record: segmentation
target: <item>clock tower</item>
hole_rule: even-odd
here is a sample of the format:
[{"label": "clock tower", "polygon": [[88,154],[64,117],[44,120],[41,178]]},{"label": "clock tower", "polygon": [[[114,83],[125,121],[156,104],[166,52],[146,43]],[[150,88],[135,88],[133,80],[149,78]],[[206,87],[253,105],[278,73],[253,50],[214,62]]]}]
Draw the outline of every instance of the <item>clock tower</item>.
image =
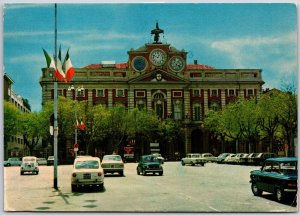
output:
[{"label": "clock tower", "polygon": [[186,66],[186,57],[187,53],[184,50],[180,51],[173,47],[168,44],[164,44],[159,40],[160,34],[164,33],[164,30],[159,28],[158,22],[156,22],[156,28],[151,31],[151,35],[154,35],[154,39],[153,43],[149,43],[137,49],[136,50],[132,49],[128,52],[129,56],[129,68],[132,69],[133,73],[137,72],[141,73],[146,72],[151,72],[154,70],[162,70],[166,72],[178,74],[184,70]]}]

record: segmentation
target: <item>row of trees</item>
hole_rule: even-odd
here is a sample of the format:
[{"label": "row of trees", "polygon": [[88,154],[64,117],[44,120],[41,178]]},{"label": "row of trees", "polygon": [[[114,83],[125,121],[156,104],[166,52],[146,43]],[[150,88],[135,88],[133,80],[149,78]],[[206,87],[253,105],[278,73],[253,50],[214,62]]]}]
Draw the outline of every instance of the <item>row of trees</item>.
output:
[{"label": "row of trees", "polygon": [[[108,153],[118,150],[119,145],[133,139],[140,142],[140,143],[158,141],[162,143],[180,140],[180,125],[171,119],[161,121],[153,111],[139,111],[138,109],[126,110],[124,106],[117,106],[109,108],[99,105],[93,106],[89,105],[85,102],[74,101],[63,97],[59,97],[58,102],[58,142],[60,147],[68,141],[74,142],[74,126],[76,121],[75,114],[79,122],[82,120],[86,125],[85,131],[78,130],[78,141],[80,144],[80,149],[87,153],[93,153],[96,146],[105,147]],[[4,111],[5,148],[7,145],[9,137],[18,134],[23,135],[24,143],[32,154],[40,140],[47,140],[52,143],[49,132],[50,118],[53,112],[53,101],[45,103],[41,112],[24,113],[20,112],[9,102],[5,102]]]},{"label": "row of trees", "polygon": [[249,100],[239,100],[226,106],[222,111],[210,111],[205,118],[203,125],[210,130],[213,136],[220,142],[231,141],[235,142],[238,148],[239,142],[247,143],[248,152],[255,152],[257,143],[262,140],[267,140],[270,145],[270,151],[276,152],[275,143],[283,143],[288,145],[290,155],[294,155],[294,138],[297,137],[297,99],[296,95],[290,92],[284,92],[277,90],[272,90],[262,95],[262,96],[258,101],[254,98]]}]

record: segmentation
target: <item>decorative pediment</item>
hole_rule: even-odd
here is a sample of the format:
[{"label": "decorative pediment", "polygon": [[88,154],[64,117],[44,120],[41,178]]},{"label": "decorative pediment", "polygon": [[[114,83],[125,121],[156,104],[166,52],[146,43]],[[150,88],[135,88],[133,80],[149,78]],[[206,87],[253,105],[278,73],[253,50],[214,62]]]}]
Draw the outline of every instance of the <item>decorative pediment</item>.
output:
[{"label": "decorative pediment", "polygon": [[129,80],[128,82],[131,83],[150,82],[154,82],[161,83],[159,82],[170,83],[185,83],[190,82],[184,78],[172,73],[161,70],[158,69],[151,72],[142,74]]}]

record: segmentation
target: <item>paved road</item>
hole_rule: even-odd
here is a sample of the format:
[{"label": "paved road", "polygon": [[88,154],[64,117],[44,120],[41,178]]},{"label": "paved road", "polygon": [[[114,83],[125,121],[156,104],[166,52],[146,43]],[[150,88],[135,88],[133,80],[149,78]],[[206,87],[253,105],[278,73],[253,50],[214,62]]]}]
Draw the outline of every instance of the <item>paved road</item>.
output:
[{"label": "paved road", "polygon": [[209,163],[204,166],[183,166],[178,162],[167,162],[163,165],[164,169],[164,176],[144,176],[136,174],[136,163],[125,163],[125,176],[121,177],[117,175],[112,176],[108,175],[105,176],[105,189],[102,191],[95,191],[92,189],[84,189],[75,193],[71,193],[70,180],[72,165],[62,165],[58,167],[58,182],[59,190],[53,189],[53,166],[40,166],[40,174],[20,176],[19,171],[19,167],[4,167],[4,209],[7,211],[58,211],[63,212],[70,211],[75,212],[90,211],[113,212],[297,212],[297,207],[290,206],[290,201],[283,204],[276,202],[272,195],[266,193],[261,197],[254,197],[251,191],[249,180],[249,172],[254,169],[258,169],[259,167],[240,166]]}]

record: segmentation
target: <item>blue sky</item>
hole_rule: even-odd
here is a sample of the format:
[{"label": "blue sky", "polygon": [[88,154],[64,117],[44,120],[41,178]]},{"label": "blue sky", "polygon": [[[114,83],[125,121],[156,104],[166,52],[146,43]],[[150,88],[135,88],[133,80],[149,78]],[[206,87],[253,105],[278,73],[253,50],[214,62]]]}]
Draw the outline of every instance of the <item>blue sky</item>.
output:
[{"label": "blue sky", "polygon": [[[219,69],[263,69],[264,88],[281,88],[284,82],[292,82],[297,80],[297,10],[295,5],[289,3],[277,4],[273,3],[257,4],[238,4],[234,3],[220,4],[188,3],[166,4],[130,4],[58,4],[58,43],[62,48],[62,57],[66,54],[67,49],[70,48],[70,56],[74,67],[78,68],[108,60],[114,60],[118,62],[127,62],[127,51],[133,48],[137,48],[153,40],[149,32],[155,27],[156,19],[159,23],[159,27],[165,31],[162,41],[170,44],[180,50],[183,49],[188,52],[188,63],[192,64],[195,59],[201,64],[209,65]],[[41,88],[39,82],[42,68],[47,66],[42,49],[46,49],[52,55],[54,51],[54,4],[5,4],[4,12],[4,34],[3,57],[4,71],[14,80],[13,91],[28,99],[33,111],[41,111]]]}]

